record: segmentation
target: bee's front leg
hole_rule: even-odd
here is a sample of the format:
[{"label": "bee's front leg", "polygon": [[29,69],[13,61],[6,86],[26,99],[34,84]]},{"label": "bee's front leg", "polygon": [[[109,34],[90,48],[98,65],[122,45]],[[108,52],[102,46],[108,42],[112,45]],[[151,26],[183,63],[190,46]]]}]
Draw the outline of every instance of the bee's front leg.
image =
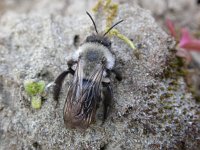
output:
[{"label": "bee's front leg", "polygon": [[63,82],[65,78],[69,73],[73,75],[74,75],[75,71],[71,68],[69,68],[69,69],[63,72],[58,76],[54,82],[53,93],[54,100],[58,101],[59,96],[62,85]]},{"label": "bee's front leg", "polygon": [[103,120],[103,124],[106,119],[108,114],[108,109],[110,108],[113,97],[113,94],[112,89],[110,85],[110,83],[102,82],[103,88],[102,92],[103,96],[103,101],[104,109]]}]

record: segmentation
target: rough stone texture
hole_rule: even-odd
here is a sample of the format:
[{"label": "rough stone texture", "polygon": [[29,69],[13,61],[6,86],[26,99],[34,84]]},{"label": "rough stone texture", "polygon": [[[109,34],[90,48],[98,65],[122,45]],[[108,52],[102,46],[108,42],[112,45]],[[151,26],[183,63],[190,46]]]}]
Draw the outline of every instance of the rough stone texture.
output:
[{"label": "rough stone texture", "polygon": [[[47,83],[52,82],[59,73],[67,68],[66,62],[70,53],[74,52],[76,48],[73,44],[74,36],[79,35],[82,41],[93,31],[92,24],[88,17],[81,11],[72,15],[73,8],[77,2],[71,3],[63,13],[64,4],[70,1],[51,1],[43,0],[40,4],[37,0],[27,4],[23,11],[17,7],[13,11],[6,11],[2,14],[0,22],[0,101],[0,149],[91,149],[185,149],[189,149],[193,150],[197,149],[200,142],[199,120],[198,103],[197,105],[189,92],[188,94],[183,78],[178,78],[175,90],[170,90],[173,79],[162,79],[161,76],[170,56],[168,49],[170,45],[167,34],[159,27],[151,16],[150,12],[133,5],[132,6],[125,4],[120,5],[117,20],[122,18],[126,20],[116,28],[130,39],[137,45],[141,55],[140,59],[136,59],[131,48],[117,37],[112,38],[113,48],[117,58],[117,66],[123,74],[123,82],[118,82],[113,79],[114,102],[108,118],[105,123],[101,126],[101,108],[99,112],[96,123],[85,131],[81,131],[66,129],[64,125],[62,111],[67,89],[71,76],[67,78],[63,90],[59,103],[58,108],[55,108],[55,102],[53,101],[51,91],[49,91],[47,98],[40,110],[31,110],[29,98],[22,87],[24,80],[32,78],[35,79],[43,79]],[[91,5],[90,2],[83,4],[87,8]],[[102,18],[95,18],[100,23]]]},{"label": "rough stone texture", "polygon": [[[166,18],[171,19],[174,23],[177,29],[186,28],[189,30],[189,31],[195,38],[200,39],[200,10],[200,4],[197,3],[198,0],[189,0],[191,1],[185,0],[175,0],[177,1],[171,0],[153,0],[150,2],[147,0],[136,0],[137,3],[142,7],[151,11],[151,12],[156,19],[156,20],[166,31]],[[190,52],[190,53],[192,57],[192,62],[190,62],[190,65],[188,69],[189,73],[190,80],[189,82],[191,85],[193,90],[193,94],[198,100],[200,96],[200,75],[199,77],[200,71],[200,53],[198,52]],[[151,5],[148,4],[151,3]]]}]

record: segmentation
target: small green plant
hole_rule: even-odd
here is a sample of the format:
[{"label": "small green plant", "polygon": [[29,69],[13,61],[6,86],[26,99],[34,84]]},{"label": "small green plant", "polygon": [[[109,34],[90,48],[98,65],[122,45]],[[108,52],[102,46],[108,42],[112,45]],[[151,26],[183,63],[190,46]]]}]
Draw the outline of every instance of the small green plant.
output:
[{"label": "small green plant", "polygon": [[33,96],[31,100],[31,104],[32,108],[36,109],[40,109],[42,104],[42,101],[40,96]]},{"label": "small green plant", "polygon": [[43,81],[39,81],[37,82],[32,80],[28,80],[24,82],[24,87],[26,92],[31,98],[31,104],[32,108],[36,109],[40,109],[42,104],[42,100],[41,97],[44,93],[45,89],[45,82]]}]

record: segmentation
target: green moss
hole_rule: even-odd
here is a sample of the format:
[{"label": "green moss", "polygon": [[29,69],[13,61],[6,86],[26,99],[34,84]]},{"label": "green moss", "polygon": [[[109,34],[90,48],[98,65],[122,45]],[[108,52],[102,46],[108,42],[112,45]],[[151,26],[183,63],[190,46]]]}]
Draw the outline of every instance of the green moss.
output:
[{"label": "green moss", "polygon": [[166,115],[163,117],[165,123],[166,119],[167,121],[169,117]]},{"label": "green moss", "polygon": [[196,31],[194,34],[196,38],[200,38],[200,31]]},{"label": "green moss", "polygon": [[164,71],[164,78],[166,78],[177,79],[178,77],[187,75],[188,71],[186,70],[184,66],[185,66],[185,64],[183,60],[182,59],[182,58],[177,57],[176,58],[175,53],[173,53],[172,58],[169,59],[168,62],[166,69]]},{"label": "green moss", "polygon": [[185,98],[185,96],[181,96],[181,100],[184,100]]},{"label": "green moss", "polygon": [[162,101],[169,98],[173,96],[173,94],[169,93],[165,93],[160,96],[160,100]]},{"label": "green moss", "polygon": [[30,96],[34,96],[38,94],[42,94],[44,92],[45,86],[45,82],[43,81],[36,82],[31,80],[27,80],[26,82],[25,80],[24,86],[25,90]]},{"label": "green moss", "polygon": [[200,96],[194,95],[194,97],[196,101],[196,102],[200,103]]},{"label": "green moss", "polygon": [[178,81],[176,80],[174,80],[170,82],[169,85],[174,86],[178,86]]},{"label": "green moss", "polygon": [[187,113],[187,109],[185,107],[183,110],[183,114],[186,115]]},{"label": "green moss", "polygon": [[160,90],[163,91],[166,89],[164,87],[160,87]]},{"label": "green moss", "polygon": [[178,75],[181,76],[185,77],[185,76],[189,74],[189,71],[185,69],[181,69],[178,71]]},{"label": "green moss", "polygon": [[188,85],[188,88],[190,92],[191,92],[193,96],[197,103],[198,102],[199,104],[200,100],[200,96],[198,95],[197,94],[195,87],[191,86],[193,85]]},{"label": "green moss", "polygon": [[162,108],[170,110],[172,109],[172,106],[168,105],[166,105]]},{"label": "green moss", "polygon": [[164,111],[163,110],[163,109],[164,108],[159,108],[158,111],[161,115]]},{"label": "green moss", "polygon": [[150,99],[156,98],[155,97],[155,95],[150,95]]},{"label": "green moss", "polygon": [[[193,86],[188,83],[188,77],[190,74],[190,70],[189,72],[188,67],[184,60],[182,58],[176,57],[175,52],[170,52],[172,53],[171,57],[167,62],[167,67],[165,68],[163,73],[164,75],[163,77],[166,79],[170,79],[173,81],[169,83],[168,91],[176,91],[179,87],[178,79],[182,76],[185,81],[185,82],[187,85],[188,89],[192,94],[196,102],[200,102],[200,95],[199,97],[196,93],[196,91]],[[184,97],[181,97],[181,99],[184,99]],[[160,98],[163,99],[163,97]]]},{"label": "green moss", "polygon": [[45,83],[44,81],[40,81],[36,82],[32,80],[28,80],[24,82],[24,86],[25,90],[27,93],[31,98],[31,104],[32,108],[36,109],[40,109],[42,104],[42,96],[44,93],[45,87]]},{"label": "green moss", "polygon": [[174,89],[174,87],[170,86],[166,89],[168,89],[168,91],[173,91]]}]

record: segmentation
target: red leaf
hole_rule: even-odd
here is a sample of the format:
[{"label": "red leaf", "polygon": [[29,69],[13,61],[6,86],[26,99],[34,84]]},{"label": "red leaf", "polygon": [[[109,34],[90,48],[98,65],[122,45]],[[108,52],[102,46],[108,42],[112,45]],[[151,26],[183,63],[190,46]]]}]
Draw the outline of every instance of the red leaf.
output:
[{"label": "red leaf", "polygon": [[200,51],[200,40],[192,38],[189,32],[186,28],[183,28],[181,31],[182,34],[181,37],[179,44],[179,47],[183,48],[190,51]]},{"label": "red leaf", "polygon": [[176,37],[176,33],[174,24],[170,19],[166,19],[166,25],[172,37],[173,36],[175,39]]}]

